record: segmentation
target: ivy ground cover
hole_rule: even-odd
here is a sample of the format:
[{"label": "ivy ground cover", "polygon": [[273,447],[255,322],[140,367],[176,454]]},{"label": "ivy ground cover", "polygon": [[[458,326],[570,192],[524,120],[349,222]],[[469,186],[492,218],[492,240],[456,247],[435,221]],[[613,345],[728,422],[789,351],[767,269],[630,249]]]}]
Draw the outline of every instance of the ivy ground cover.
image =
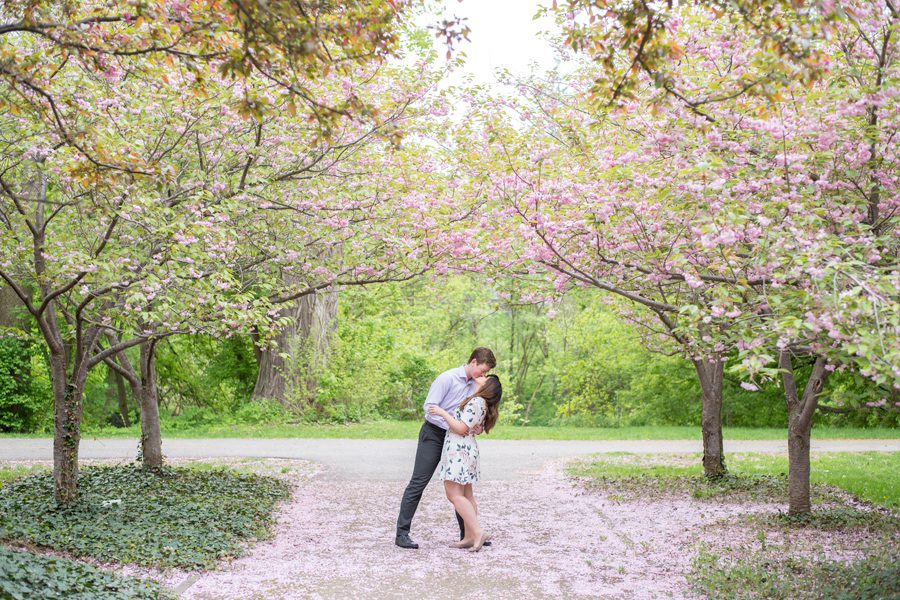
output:
[{"label": "ivy ground cover", "polygon": [[0,597],[16,600],[23,600],[39,597],[45,600],[68,600],[74,598],[98,600],[128,599],[133,600],[161,600],[173,597],[157,583],[136,578],[124,577],[84,563],[52,556],[39,556],[26,552],[0,547]]},{"label": "ivy ground cover", "polygon": [[270,534],[271,516],[277,503],[289,497],[290,485],[275,478],[220,469],[202,470],[180,467],[167,467],[157,473],[130,466],[91,466],[80,470],[80,497],[75,504],[61,509],[53,499],[53,480],[50,472],[20,478],[4,485],[0,491],[0,541],[59,551],[78,557],[89,557],[102,562],[192,568],[210,567],[218,560],[243,554],[247,543]]}]

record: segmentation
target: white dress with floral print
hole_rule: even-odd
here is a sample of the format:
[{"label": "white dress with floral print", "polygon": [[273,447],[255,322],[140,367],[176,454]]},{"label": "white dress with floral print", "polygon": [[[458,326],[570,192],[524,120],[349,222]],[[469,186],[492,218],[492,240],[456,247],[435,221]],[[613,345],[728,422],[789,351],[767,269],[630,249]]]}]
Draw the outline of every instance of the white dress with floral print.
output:
[{"label": "white dress with floral print", "polygon": [[[474,433],[463,436],[448,430],[446,435],[442,452],[439,474],[440,480],[449,480],[462,484],[469,484],[477,482],[480,476],[479,459],[479,451]],[[461,421],[470,428],[483,423],[486,413],[485,399],[476,396],[467,403],[462,411],[457,407],[454,415],[456,419]]]}]

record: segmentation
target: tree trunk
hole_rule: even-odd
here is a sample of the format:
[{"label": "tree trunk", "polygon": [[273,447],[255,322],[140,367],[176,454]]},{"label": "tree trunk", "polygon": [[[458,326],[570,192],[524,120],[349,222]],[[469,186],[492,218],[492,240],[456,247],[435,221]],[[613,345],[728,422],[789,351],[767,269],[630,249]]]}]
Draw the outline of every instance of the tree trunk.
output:
[{"label": "tree trunk", "polygon": [[28,321],[24,316],[19,314],[19,309],[23,306],[21,301],[14,291],[12,287],[3,284],[0,279],[0,328],[13,328],[24,329],[27,325]]},{"label": "tree trunk", "polygon": [[[155,341],[151,340],[140,345],[139,372],[134,369],[127,355],[123,352],[117,355],[113,366],[128,382],[131,387],[133,396],[137,399],[140,412],[139,416],[141,427],[141,461],[145,467],[156,469],[163,467],[163,460],[156,370],[155,365]],[[118,339],[109,331],[107,337],[112,345],[118,344]]]},{"label": "tree trunk", "polygon": [[26,289],[19,289],[21,301],[25,304],[43,336],[49,354],[50,372],[54,403],[54,430],[53,455],[54,495],[58,504],[67,505],[74,503],[78,497],[78,469],[84,389],[90,366],[90,357],[95,347],[100,332],[99,328],[91,327],[84,331],[81,320],[76,323],[73,339],[69,342],[63,337],[56,311],[56,299],[64,289],[53,290],[47,273],[45,249],[45,211],[47,195],[47,182],[43,171],[39,167],[34,178],[29,184],[29,196],[35,201],[33,224],[29,226],[32,232],[34,273],[42,303],[37,307],[30,302],[30,292]]},{"label": "tree trunk", "polygon": [[701,387],[702,397],[702,408],[701,423],[703,443],[703,461],[704,473],[706,477],[715,479],[725,475],[727,471],[724,458],[722,426],[722,415],[724,368],[724,364],[718,353],[692,361],[695,367]]},{"label": "tree trunk", "polygon": [[[74,348],[63,338],[50,285],[44,276],[46,272],[46,259],[44,255],[44,213],[47,188],[45,176],[39,168],[32,184],[32,197],[37,200],[34,217],[35,224],[33,242],[35,274],[40,282],[40,298],[49,300],[42,314],[32,309],[32,315],[36,318],[50,354],[50,372],[54,401],[54,434],[53,453],[54,495],[58,504],[67,505],[74,503],[78,496],[78,463],[83,392],[87,374],[86,356],[91,350],[78,346]],[[70,375],[70,356],[72,362]]]},{"label": "tree trunk", "polygon": [[[65,505],[74,502],[77,498],[78,447],[80,440],[80,399],[77,388],[71,386],[68,377],[69,349],[62,338],[55,310],[55,300],[51,299],[41,315],[34,306],[29,306],[29,310],[36,319],[49,351],[50,376],[54,405],[54,426],[53,459],[54,493],[57,503]],[[44,221],[44,214],[47,186],[43,172],[38,166],[33,180],[29,182],[27,194],[35,200],[33,235],[34,274],[39,284],[40,296],[43,300],[52,294],[49,280],[45,276],[46,269]]]},{"label": "tree trunk", "polygon": [[295,323],[289,323],[283,330],[279,331],[273,343],[258,347],[257,355],[258,365],[258,374],[252,397],[256,401],[267,399],[276,399],[284,405],[287,404],[285,389],[285,348],[290,347],[291,341],[295,336],[296,327]]},{"label": "tree trunk", "polygon": [[117,388],[118,404],[119,411],[124,427],[129,427],[131,426],[128,402],[127,393],[124,380],[117,372],[115,376]]},{"label": "tree trunk", "polygon": [[823,389],[829,372],[826,368],[827,362],[823,357],[817,357],[813,369],[802,396],[799,396],[794,375],[791,354],[787,351],[782,351],[779,356],[779,367],[781,368],[788,414],[788,442],[789,464],[788,489],[789,515],[806,514],[811,511],[810,488],[810,462],[811,430],[819,396]]},{"label": "tree trunk", "polygon": [[140,416],[141,424],[141,440],[142,456],[144,467],[154,469],[160,469],[163,465],[163,460],[159,411],[156,381],[155,356],[155,341],[152,340],[140,345],[140,398],[141,412]]},{"label": "tree trunk", "polygon": [[55,497],[57,502],[64,505],[72,503],[77,499],[78,491],[77,481],[78,473],[78,460],[82,411],[83,379],[78,368],[70,380],[67,373],[67,360],[65,354],[54,352],[51,356],[51,375],[54,398],[54,471]]},{"label": "tree trunk", "polygon": [[314,398],[318,372],[327,365],[328,354],[337,323],[338,292],[331,291],[304,296],[283,310],[282,315],[291,317],[290,323],[278,333],[274,346],[265,346],[258,349],[259,372],[253,395],[254,400],[275,399],[288,408],[295,400],[301,400],[307,406]]},{"label": "tree trunk", "polygon": [[788,432],[789,474],[788,481],[789,514],[804,514],[810,512],[811,508],[810,489],[810,457],[811,435],[811,423],[806,425],[798,423],[795,419],[791,417]]},{"label": "tree trunk", "polygon": [[126,388],[124,378],[114,368],[107,368],[107,411],[110,405],[115,406],[121,421],[123,427],[130,427],[130,422]]},{"label": "tree trunk", "polygon": [[530,419],[530,415],[533,407],[534,402],[542,386],[545,379],[546,373],[542,373],[539,380],[530,397],[526,405],[522,421],[522,425],[527,425]]}]

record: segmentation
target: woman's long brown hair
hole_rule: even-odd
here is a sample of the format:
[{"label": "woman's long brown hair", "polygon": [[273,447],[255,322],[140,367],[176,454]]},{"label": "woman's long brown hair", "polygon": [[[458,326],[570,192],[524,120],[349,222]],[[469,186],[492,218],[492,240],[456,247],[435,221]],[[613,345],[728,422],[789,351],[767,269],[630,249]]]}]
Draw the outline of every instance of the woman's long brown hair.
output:
[{"label": "woman's long brown hair", "polygon": [[487,380],[473,395],[466,398],[458,405],[461,412],[473,397],[481,397],[485,400],[486,408],[486,413],[483,424],[484,433],[488,433],[496,423],[499,413],[499,406],[502,396],[502,386],[497,376],[492,374],[487,376]]}]

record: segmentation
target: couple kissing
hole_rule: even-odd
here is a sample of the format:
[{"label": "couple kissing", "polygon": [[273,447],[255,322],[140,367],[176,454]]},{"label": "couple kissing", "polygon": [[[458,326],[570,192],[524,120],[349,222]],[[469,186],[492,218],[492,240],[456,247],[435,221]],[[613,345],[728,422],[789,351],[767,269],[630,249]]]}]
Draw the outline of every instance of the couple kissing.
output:
[{"label": "couple kissing", "polygon": [[410,536],[411,523],[423,493],[439,465],[439,478],[443,483],[446,495],[455,510],[460,533],[459,540],[450,546],[476,552],[491,544],[489,532],[483,528],[479,520],[473,485],[480,479],[480,459],[476,435],[489,432],[496,423],[502,394],[502,386],[497,375],[487,375],[497,364],[491,349],[480,347],[474,350],[466,364],[443,372],[432,383],[424,403],[425,420],[420,430],[412,476],[404,492],[396,527],[395,545],[408,549],[418,549],[418,545]]}]

